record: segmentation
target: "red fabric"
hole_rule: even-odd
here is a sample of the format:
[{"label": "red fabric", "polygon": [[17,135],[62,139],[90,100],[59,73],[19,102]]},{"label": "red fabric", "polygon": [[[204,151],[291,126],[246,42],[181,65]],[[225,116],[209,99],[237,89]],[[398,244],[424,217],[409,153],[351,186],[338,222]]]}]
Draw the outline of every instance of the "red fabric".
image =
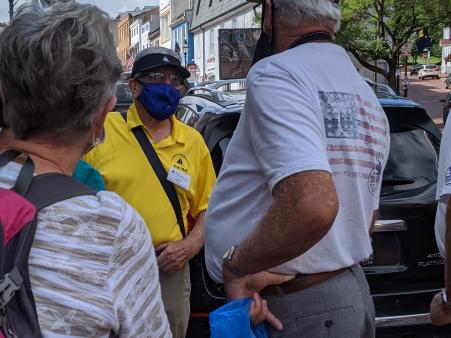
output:
[{"label": "red fabric", "polygon": [[0,188],[0,223],[3,227],[4,237],[4,247],[8,244],[9,240],[15,236],[23,227],[25,225],[33,220],[36,213],[36,209],[33,204],[28,201],[18,194],[12,191]]},{"label": "red fabric", "polygon": [[195,222],[194,218],[192,217],[190,213],[187,214],[187,218],[188,226],[187,224],[188,232],[188,233],[194,228]]}]

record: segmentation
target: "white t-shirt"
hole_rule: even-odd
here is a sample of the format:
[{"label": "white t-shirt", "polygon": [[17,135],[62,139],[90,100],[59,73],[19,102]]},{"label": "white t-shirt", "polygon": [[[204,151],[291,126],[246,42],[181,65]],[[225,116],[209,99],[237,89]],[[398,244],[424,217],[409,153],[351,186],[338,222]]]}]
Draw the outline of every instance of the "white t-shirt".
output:
[{"label": "white t-shirt", "polygon": [[387,160],[389,149],[389,127],[385,114],[374,93],[358,73],[343,48],[331,43],[309,43],[262,60],[251,69],[247,81],[247,98],[243,112],[234,135],[227,150],[221,172],[209,203],[206,218],[206,261],[210,275],[217,281],[221,281],[222,256],[229,247],[238,244],[252,232],[265,214],[272,202],[272,191],[278,182],[293,174],[313,170],[329,171],[332,175],[339,198],[339,212],[331,229],[324,238],[304,254],[271,270],[283,273],[313,273],[333,270],[353,265],[369,257],[372,251],[368,233],[373,211],[378,209],[382,172]]},{"label": "white t-shirt", "polygon": [[437,244],[442,257],[445,257],[445,238],[447,201],[451,194],[451,124],[449,121],[445,126],[441,142],[439,161],[437,185],[436,200],[439,202],[437,207],[435,223],[435,232]]},{"label": "white t-shirt", "polygon": [[[172,337],[161,296],[157,263],[149,231],[140,215],[118,195],[112,192],[101,191],[95,196],[81,196],[58,202],[39,211],[37,228],[29,259],[29,271],[40,327],[44,338],[63,338],[86,337],[104,338],[113,337],[149,337],[168,338]],[[0,169],[0,188],[9,189],[14,185],[21,167],[18,163],[10,163]]]}]

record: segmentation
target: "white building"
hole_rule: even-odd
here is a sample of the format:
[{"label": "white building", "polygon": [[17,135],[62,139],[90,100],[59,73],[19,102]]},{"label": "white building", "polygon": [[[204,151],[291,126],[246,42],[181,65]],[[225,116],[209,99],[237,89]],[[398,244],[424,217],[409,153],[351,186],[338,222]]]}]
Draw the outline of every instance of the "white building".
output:
[{"label": "white building", "polygon": [[140,50],[142,50],[149,47],[150,46],[150,42],[148,38],[148,34],[150,30],[150,21],[146,21],[148,22],[143,23],[141,27],[141,33]]},{"label": "white building", "polygon": [[140,19],[135,19],[130,25],[130,47],[129,52],[130,56],[134,58],[139,51],[141,50],[140,46],[141,40],[141,28],[142,20]]},{"label": "white building", "polygon": [[150,20],[145,22],[141,26],[141,34],[140,51],[151,46],[158,46],[160,37],[159,32],[160,19],[159,15],[151,15]]},{"label": "white building", "polygon": [[442,48],[442,63],[441,72],[444,73],[451,73],[451,28],[449,27],[448,27],[444,29],[443,39],[440,41],[440,45]]},{"label": "white building", "polygon": [[193,18],[191,26],[191,30],[194,35],[194,60],[197,67],[198,76],[197,81],[214,80],[220,79],[219,74],[219,54],[218,29],[245,28],[259,28],[261,24],[254,22],[255,11],[254,11],[255,3],[250,3],[245,0],[195,0],[193,8]]},{"label": "white building", "polygon": [[170,25],[171,21],[171,0],[160,0],[160,38],[159,45],[171,49],[171,29]]}]

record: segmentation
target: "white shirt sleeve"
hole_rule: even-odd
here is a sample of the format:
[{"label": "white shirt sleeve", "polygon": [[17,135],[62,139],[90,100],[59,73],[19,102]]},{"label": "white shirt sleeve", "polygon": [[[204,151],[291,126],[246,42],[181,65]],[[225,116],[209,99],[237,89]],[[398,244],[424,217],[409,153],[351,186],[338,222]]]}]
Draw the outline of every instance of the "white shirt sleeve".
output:
[{"label": "white shirt sleeve", "polygon": [[445,170],[445,174],[444,178],[445,182],[444,182],[441,190],[439,193],[440,199],[439,201],[443,203],[448,203],[448,200],[451,195],[451,163],[446,163],[446,167],[442,169]]},{"label": "white shirt sleeve", "polygon": [[128,204],[124,203],[122,221],[115,241],[111,263],[110,285],[112,296],[113,309],[117,318],[117,334],[121,337],[145,337],[166,338],[172,337],[164,307],[161,295],[157,262],[149,231],[140,215]]},{"label": "white shirt sleeve", "polygon": [[304,84],[294,79],[288,72],[281,69],[275,69],[274,71],[261,73],[257,76],[249,77],[245,110],[249,123],[250,138],[262,170],[267,179],[271,191],[282,179],[297,173],[313,170],[331,171],[328,161],[325,143],[324,124],[320,106],[316,98],[318,94]]},{"label": "white shirt sleeve", "polygon": [[451,155],[449,151],[449,147],[451,144],[451,123],[446,123],[444,129],[442,136],[440,152],[440,156],[439,169],[440,171],[439,176],[440,182],[437,182],[438,189],[438,193],[439,201],[443,203],[448,203],[448,200],[451,194]]}]

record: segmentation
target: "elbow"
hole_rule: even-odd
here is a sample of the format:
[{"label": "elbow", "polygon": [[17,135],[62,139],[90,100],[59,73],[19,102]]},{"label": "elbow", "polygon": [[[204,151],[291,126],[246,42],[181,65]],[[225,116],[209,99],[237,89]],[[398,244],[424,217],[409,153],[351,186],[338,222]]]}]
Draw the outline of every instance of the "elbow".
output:
[{"label": "elbow", "polygon": [[338,213],[339,203],[336,194],[333,198],[329,198],[328,202],[316,207],[311,209],[310,214],[309,221],[307,226],[310,230],[310,237],[319,241],[329,232],[332,227],[336,217]]}]

